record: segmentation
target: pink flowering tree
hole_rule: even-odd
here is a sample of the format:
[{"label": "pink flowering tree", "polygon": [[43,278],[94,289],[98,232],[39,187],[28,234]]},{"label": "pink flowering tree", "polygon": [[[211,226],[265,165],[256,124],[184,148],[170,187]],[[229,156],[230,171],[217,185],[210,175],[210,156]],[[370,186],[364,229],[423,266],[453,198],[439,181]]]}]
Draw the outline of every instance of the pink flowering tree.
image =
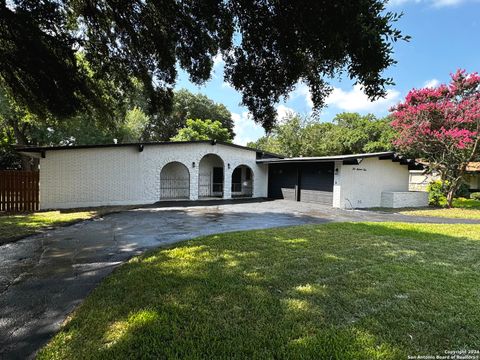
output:
[{"label": "pink flowering tree", "polygon": [[440,174],[444,187],[448,207],[452,206],[453,197],[463,180],[468,162],[476,160],[479,156],[480,138],[480,76],[476,73],[467,73],[463,70],[458,70],[451,78],[451,83],[437,86],[438,87],[411,90],[404,101],[392,109],[393,117],[392,126],[398,131],[398,135],[394,143],[400,151],[411,156],[421,157],[428,162],[428,171]]}]

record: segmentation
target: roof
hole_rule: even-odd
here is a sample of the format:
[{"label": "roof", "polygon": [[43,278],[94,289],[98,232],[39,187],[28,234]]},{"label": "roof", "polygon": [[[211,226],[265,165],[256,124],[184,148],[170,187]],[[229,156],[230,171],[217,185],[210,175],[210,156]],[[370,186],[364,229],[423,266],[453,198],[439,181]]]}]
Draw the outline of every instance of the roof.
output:
[{"label": "roof", "polygon": [[325,162],[338,161],[352,159],[364,158],[384,156],[394,156],[396,152],[390,151],[386,152],[367,153],[359,154],[337,155],[328,156],[314,157],[293,157],[289,158],[269,159],[261,159],[257,161],[259,162],[265,163],[276,162]]},{"label": "roof", "polygon": [[359,154],[337,155],[317,157],[304,157],[282,158],[267,158],[257,159],[258,163],[272,164],[281,163],[295,163],[324,162],[343,161],[344,164],[359,164],[361,159],[370,158],[377,158],[381,160],[390,160],[405,165],[409,165],[409,168],[414,169],[423,169],[423,165],[413,159],[409,159],[398,154],[392,151],[385,151],[387,152],[364,153]]},{"label": "roof", "polygon": [[257,153],[257,163],[269,164],[278,163],[297,163],[341,161],[345,164],[358,164],[360,159],[377,157],[381,160],[391,160],[395,162],[399,162],[404,165],[409,165],[409,169],[422,169],[425,167],[420,162],[413,159],[406,158],[392,151],[368,153],[340,155],[325,156],[319,157],[295,157],[287,158],[281,155],[276,154],[253,148],[217,140],[196,140],[198,141],[162,142],[142,142],[113,144],[82,145],[60,146],[24,146],[15,148],[17,151],[26,154],[35,154],[38,156],[45,157],[45,152],[50,151],[85,149],[105,148],[128,147],[137,147],[139,151],[143,151],[144,146],[161,146],[177,144],[211,144],[212,146],[218,144],[243,149],[249,151],[253,151]]},{"label": "roof", "polygon": [[217,140],[197,140],[195,141],[184,141],[174,142],[170,141],[160,142],[142,142],[101,144],[89,145],[51,146],[24,146],[16,147],[16,151],[27,154],[32,153],[44,154],[48,151],[70,150],[83,149],[109,148],[128,147],[137,147],[141,152],[145,146],[161,146],[177,144],[209,144],[214,145],[219,144],[251,151],[253,151],[266,156],[278,158],[283,156],[276,154],[253,148]]},{"label": "roof", "polygon": [[[479,172],[480,172],[480,162],[469,162],[466,168],[466,172],[474,173]],[[427,161],[423,159],[416,159],[416,162],[421,164],[425,166],[425,168],[428,164],[428,161]]]}]

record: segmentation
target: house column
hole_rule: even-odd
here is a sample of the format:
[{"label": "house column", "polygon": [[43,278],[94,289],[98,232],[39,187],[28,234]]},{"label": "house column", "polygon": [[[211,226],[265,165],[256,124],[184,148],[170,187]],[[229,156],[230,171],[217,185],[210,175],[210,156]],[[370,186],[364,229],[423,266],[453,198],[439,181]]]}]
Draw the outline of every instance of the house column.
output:
[{"label": "house column", "polygon": [[232,175],[234,167],[232,163],[228,162],[225,164],[224,171],[224,176],[223,195],[223,199],[231,199],[232,197],[231,193],[232,179]]},{"label": "house column", "polygon": [[199,162],[200,161],[196,160],[190,163],[188,168],[190,172],[190,194],[189,199],[192,200],[198,200],[198,191],[199,169]]},{"label": "house column", "polygon": [[335,161],[334,166],[334,175],[333,196],[333,207],[338,208],[342,208],[341,193],[341,187],[342,181],[341,175],[343,162],[341,161]]}]

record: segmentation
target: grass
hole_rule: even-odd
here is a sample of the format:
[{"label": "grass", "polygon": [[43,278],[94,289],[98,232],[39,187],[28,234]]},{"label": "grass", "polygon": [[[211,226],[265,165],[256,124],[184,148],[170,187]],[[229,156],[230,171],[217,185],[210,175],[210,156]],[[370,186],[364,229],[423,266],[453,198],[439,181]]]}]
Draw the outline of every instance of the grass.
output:
[{"label": "grass", "polygon": [[444,355],[445,350],[480,349],[480,312],[478,308],[480,296],[480,225],[441,225],[378,223],[331,223],[331,224],[231,233],[194,239],[171,248],[157,250],[133,259],[119,268],[98,287],[71,316],[62,329],[38,355],[39,359],[207,358],[252,359],[404,359],[409,355]]},{"label": "grass", "polygon": [[4,214],[0,215],[0,245],[4,243],[10,242],[29,235],[34,234],[46,229],[51,229],[52,227],[69,225],[79,221],[85,220],[121,210],[124,210],[128,207],[100,207],[96,208],[71,210],[51,211],[21,214]]},{"label": "grass", "polygon": [[454,199],[453,208],[437,208],[417,209],[413,209],[403,210],[399,212],[406,215],[421,216],[428,216],[448,218],[478,219],[480,220],[480,201],[471,199],[462,198]]}]

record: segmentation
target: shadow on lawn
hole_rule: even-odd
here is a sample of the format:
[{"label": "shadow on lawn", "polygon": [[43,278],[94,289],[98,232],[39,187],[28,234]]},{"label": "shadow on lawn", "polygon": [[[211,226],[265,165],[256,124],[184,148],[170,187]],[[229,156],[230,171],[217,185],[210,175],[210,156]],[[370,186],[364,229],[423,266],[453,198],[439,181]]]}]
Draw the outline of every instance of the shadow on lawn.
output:
[{"label": "shadow on lawn", "polygon": [[328,358],[348,359],[403,358],[407,355],[428,354],[443,354],[445,349],[476,348],[480,345],[480,316],[477,310],[480,287],[478,282],[480,250],[478,227],[465,237],[444,235],[437,232],[441,226],[428,226],[397,224],[349,224],[298,227],[218,235],[189,241],[175,247],[153,251],[131,261],[117,270],[102,283],[85,302],[43,355],[48,358],[58,345],[64,358],[94,357],[101,358],[161,357],[180,358]]}]

